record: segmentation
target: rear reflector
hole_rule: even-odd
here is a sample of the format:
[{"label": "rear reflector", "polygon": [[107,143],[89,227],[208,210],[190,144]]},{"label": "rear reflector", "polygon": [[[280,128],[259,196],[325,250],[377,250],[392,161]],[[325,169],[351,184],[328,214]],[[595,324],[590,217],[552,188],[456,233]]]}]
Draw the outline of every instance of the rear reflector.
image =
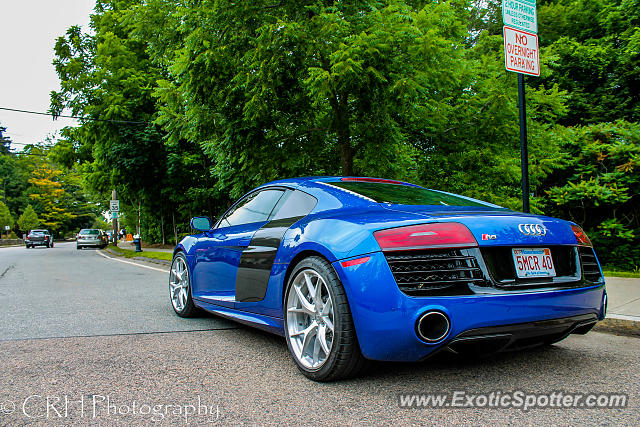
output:
[{"label": "rear reflector", "polygon": [[592,247],[592,244],[590,240],[582,228],[576,225],[571,225],[571,227],[577,240],[578,245],[583,246],[587,246]]},{"label": "rear reflector", "polygon": [[374,232],[374,236],[383,251],[388,250],[403,250],[431,248],[478,247],[476,240],[468,228],[462,224],[458,223],[431,223],[381,230]]},{"label": "rear reflector", "polygon": [[348,267],[365,263],[371,258],[368,256],[349,260],[341,262],[342,267]]}]

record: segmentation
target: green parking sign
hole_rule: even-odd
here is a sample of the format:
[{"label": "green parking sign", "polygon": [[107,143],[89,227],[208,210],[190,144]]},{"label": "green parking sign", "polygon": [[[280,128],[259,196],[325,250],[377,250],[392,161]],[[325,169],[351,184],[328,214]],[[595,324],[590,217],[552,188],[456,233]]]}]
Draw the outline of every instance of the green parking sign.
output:
[{"label": "green parking sign", "polygon": [[537,33],[537,17],[536,4],[535,0],[503,0],[502,3],[503,21],[503,25],[506,26],[533,33]]}]

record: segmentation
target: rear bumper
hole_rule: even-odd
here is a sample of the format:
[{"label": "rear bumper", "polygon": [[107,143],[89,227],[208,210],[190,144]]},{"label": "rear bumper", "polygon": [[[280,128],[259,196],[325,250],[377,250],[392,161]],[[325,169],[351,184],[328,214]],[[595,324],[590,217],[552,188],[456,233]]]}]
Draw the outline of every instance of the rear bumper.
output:
[{"label": "rear bumper", "polygon": [[25,244],[31,246],[45,246],[49,245],[49,241],[43,241],[45,240],[38,241],[28,240],[30,241],[25,241]]},{"label": "rear bumper", "polygon": [[543,344],[550,344],[561,340],[573,333],[585,334],[599,321],[594,313],[565,318],[555,319],[508,325],[470,329],[460,334],[443,345],[442,349],[458,354],[478,354],[525,349]]},{"label": "rear bumper", "polygon": [[[606,293],[604,284],[584,288],[457,296],[412,297],[400,292],[382,252],[368,254],[370,260],[366,263],[343,268],[338,260],[333,265],[343,283],[348,297],[359,342],[364,356],[374,360],[403,361],[418,361],[453,343],[456,338],[461,338],[474,329],[507,326],[501,333],[514,335],[522,324],[534,323],[554,319],[562,319],[585,316],[595,321],[604,318],[603,299]],[[430,310],[437,310],[447,315],[451,326],[446,336],[439,343],[427,343],[419,339],[416,333],[416,323],[421,315]],[[555,329],[553,322],[547,324],[550,334],[565,332]],[[566,330],[575,329],[573,325],[567,325]],[[538,330],[545,329],[545,323]]]},{"label": "rear bumper", "polygon": [[105,241],[99,240],[83,240],[81,241],[77,241],[77,246],[88,247],[100,247],[106,245]]}]

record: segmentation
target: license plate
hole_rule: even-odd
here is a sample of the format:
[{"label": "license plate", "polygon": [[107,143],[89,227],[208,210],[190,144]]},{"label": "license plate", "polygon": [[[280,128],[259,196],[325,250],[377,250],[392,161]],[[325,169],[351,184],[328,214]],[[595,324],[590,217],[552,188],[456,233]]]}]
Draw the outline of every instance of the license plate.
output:
[{"label": "license plate", "polygon": [[555,268],[553,262],[550,249],[546,248],[515,248],[511,250],[518,278],[554,277],[556,276]]}]

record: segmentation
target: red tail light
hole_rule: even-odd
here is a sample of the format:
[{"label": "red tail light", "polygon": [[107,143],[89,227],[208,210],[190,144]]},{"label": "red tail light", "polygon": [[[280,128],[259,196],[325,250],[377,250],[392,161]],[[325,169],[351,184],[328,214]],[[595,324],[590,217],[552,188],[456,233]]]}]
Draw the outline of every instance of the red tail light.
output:
[{"label": "red tail light", "polygon": [[431,223],[381,230],[374,232],[374,236],[383,251],[388,250],[406,250],[424,248],[478,247],[476,240],[468,228],[462,224],[458,223]]},{"label": "red tail light", "polygon": [[575,236],[577,240],[578,245],[583,246],[587,246],[592,247],[592,244],[590,240],[582,228],[576,225],[571,225],[571,227]]}]

